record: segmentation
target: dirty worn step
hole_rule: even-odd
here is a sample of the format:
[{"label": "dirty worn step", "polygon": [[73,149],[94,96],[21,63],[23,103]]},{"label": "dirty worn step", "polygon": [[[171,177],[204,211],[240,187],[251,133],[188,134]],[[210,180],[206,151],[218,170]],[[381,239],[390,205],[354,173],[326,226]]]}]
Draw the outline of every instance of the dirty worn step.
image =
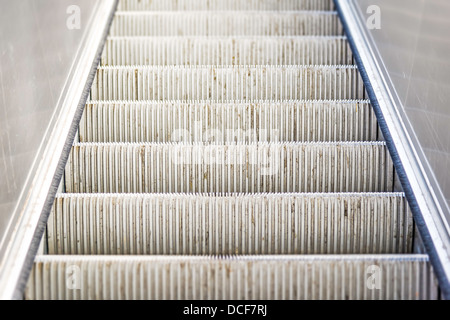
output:
[{"label": "dirty worn step", "polygon": [[231,10],[244,11],[248,10],[275,11],[308,10],[333,10],[334,7],[333,0],[244,0],[246,1],[238,0],[121,0],[118,7],[118,11],[183,11],[202,11],[200,10],[210,11]]},{"label": "dirty worn step", "polygon": [[327,255],[313,256],[304,255],[300,256],[245,256],[223,257],[117,256],[40,256],[36,258],[25,295],[27,300],[54,299],[81,300],[137,300],[141,299],[162,300],[212,300],[222,299],[231,300],[296,300],[331,299],[335,300],[388,299],[437,299],[438,291],[432,269],[426,255]]},{"label": "dirty worn step", "polygon": [[340,100],[365,99],[365,92],[363,82],[356,66],[231,66],[227,67],[203,66],[124,66],[120,67],[99,67],[91,90],[91,100],[181,100],[185,101],[200,100],[226,101],[245,100],[249,101],[260,100]]},{"label": "dirty worn step", "polygon": [[67,193],[112,193],[237,192],[392,192],[394,170],[385,142],[341,142],[336,143],[258,143],[252,144],[206,145],[202,143],[166,143],[124,144],[120,143],[108,144],[75,144],[70,155],[65,172],[65,187]]},{"label": "dirty worn step", "polygon": [[251,65],[353,65],[353,56],[346,38],[341,36],[329,37],[311,37],[306,37],[111,37],[107,39],[100,66],[128,65]]},{"label": "dirty worn step", "polygon": [[374,141],[379,140],[377,119],[368,100],[359,100],[357,101],[301,101],[273,102],[263,101],[250,103],[236,102],[215,103],[202,101],[182,102],[178,101],[164,102],[147,101],[139,102],[103,101],[91,101],[87,104],[80,124],[79,135],[80,142],[213,142],[217,143],[242,142],[349,141]]},{"label": "dirty worn step", "polygon": [[329,194],[135,194],[99,194],[61,194],[57,196],[48,222],[47,240],[48,254],[85,255],[97,254],[102,255],[198,255],[257,254],[367,254],[412,253],[413,220],[403,193]]},{"label": "dirty worn step", "polygon": [[336,12],[318,11],[292,11],[288,12],[240,11],[203,11],[191,12],[187,11],[175,12],[138,12],[117,12],[110,30],[110,36],[226,36],[330,36],[340,36],[344,34],[342,25]]}]

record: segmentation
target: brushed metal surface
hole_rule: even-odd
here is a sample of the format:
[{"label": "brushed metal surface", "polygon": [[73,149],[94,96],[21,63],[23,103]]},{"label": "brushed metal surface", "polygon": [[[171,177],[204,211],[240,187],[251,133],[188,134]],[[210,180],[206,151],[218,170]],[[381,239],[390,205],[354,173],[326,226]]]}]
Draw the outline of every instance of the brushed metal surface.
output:
[{"label": "brushed metal surface", "polygon": [[[447,58],[449,49],[448,22],[447,16],[450,12],[450,7],[446,1],[344,1],[336,0],[337,5],[356,55],[356,60],[364,75],[368,89],[368,94],[374,105],[388,148],[393,154],[395,165],[401,182],[412,207],[412,211],[425,246],[439,281],[443,297],[450,300],[450,215],[448,199],[449,192],[448,183],[449,154],[447,141],[449,136],[446,122],[449,112],[446,106],[449,94],[448,85],[450,81]],[[380,29],[370,29],[366,23],[368,6],[378,5],[381,16]]]},{"label": "brushed metal surface", "polygon": [[[0,199],[0,297],[5,299],[21,293],[15,290],[17,280],[26,281],[26,276],[21,277],[22,268],[26,269],[24,261],[29,259],[30,247],[37,246],[33,241],[47,197],[50,193],[53,179],[74,119],[74,115],[80,101],[101,41],[96,35],[103,33],[106,28],[108,18],[103,13],[111,14],[114,0],[50,0],[44,1],[32,0],[14,1],[0,0]],[[96,32],[89,33],[91,26],[96,27]],[[89,50],[81,50],[82,46],[87,46]],[[79,12],[80,24],[76,23]]]},{"label": "brushed metal surface", "polygon": [[389,79],[395,89],[398,101],[398,111],[415,143],[416,148],[421,151],[420,156],[431,183],[438,198],[448,224],[450,224],[450,109],[448,105],[450,98],[450,62],[449,58],[450,46],[450,22],[448,18],[450,14],[450,2],[443,0],[355,0],[362,16],[369,17],[366,11],[369,6],[376,5],[381,8],[381,29],[369,30],[378,51],[380,62],[385,68]]},{"label": "brushed metal surface", "polygon": [[67,8],[75,2],[71,0],[61,0],[40,1],[32,0],[16,1],[0,0],[0,23],[0,136],[0,176],[3,180],[0,184],[0,235],[4,235],[16,209],[19,213],[21,208],[16,208],[36,158],[39,153],[56,107],[75,58],[86,26],[95,5],[95,1],[75,1],[81,10],[81,30],[69,30],[66,25],[66,21],[69,17],[66,13]]}]

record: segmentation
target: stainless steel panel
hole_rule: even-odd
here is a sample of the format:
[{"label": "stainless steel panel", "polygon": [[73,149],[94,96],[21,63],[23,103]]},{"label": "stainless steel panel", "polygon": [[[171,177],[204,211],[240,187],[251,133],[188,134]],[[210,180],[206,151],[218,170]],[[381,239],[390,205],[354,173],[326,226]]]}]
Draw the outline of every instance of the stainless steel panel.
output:
[{"label": "stainless steel panel", "polygon": [[76,2],[83,14],[80,30],[69,30],[66,25],[67,16],[66,9],[75,2],[68,0],[35,1],[31,0],[17,1],[1,0],[0,5],[0,80],[1,86],[0,113],[0,176],[5,177],[0,186],[0,234],[4,235],[13,215],[17,205],[31,170],[42,145],[56,107],[75,58],[86,26],[96,2],[85,0]]},{"label": "stainless steel panel", "polygon": [[[449,152],[446,142],[449,136],[445,121],[449,114],[447,103],[450,94],[447,88],[450,81],[447,58],[450,45],[448,32],[450,7],[446,1],[390,1],[384,0],[374,1],[358,0],[346,1],[336,0],[339,10],[344,19],[352,42],[358,54],[358,61],[371,85],[368,90],[376,105],[386,135],[388,147],[395,153],[397,168],[406,193],[413,205],[412,210],[425,246],[436,271],[444,298],[450,299],[450,215],[448,199],[450,192],[448,185]],[[379,9],[381,19],[377,28],[371,28],[368,22],[370,8]],[[439,165],[435,160],[439,158]]]},{"label": "stainless steel panel", "polygon": [[[76,108],[81,98],[83,89],[94,60],[94,56],[88,57],[88,53],[97,51],[100,43],[87,43],[95,38],[89,33],[94,21],[94,15],[100,13],[108,3],[111,12],[115,1],[103,0],[49,0],[45,1],[31,0],[12,1],[0,0],[0,178],[0,280],[1,286],[0,297],[11,289],[3,280],[9,282],[17,280],[15,275],[4,273],[10,271],[21,272],[23,259],[30,245],[55,171],[55,166],[41,160],[48,151],[56,152],[48,159],[59,159],[73,119],[66,119],[65,129],[52,137],[52,131],[58,129],[57,123],[62,123],[60,116],[64,117],[72,115],[64,108]],[[23,242],[22,250],[12,249],[13,245],[10,241],[13,235],[18,236]],[[105,20],[100,17],[96,32],[102,33],[105,29]],[[35,180],[39,173],[46,178],[37,185]],[[91,45],[89,52],[80,52],[82,45]],[[76,84],[71,87],[70,79],[78,78]],[[83,65],[73,68],[78,62]],[[10,253],[15,256],[4,257]],[[53,148],[57,143],[60,148]],[[58,144],[54,138],[62,142]]]},{"label": "stainless steel panel", "polygon": [[446,0],[355,0],[360,10],[361,16],[368,17],[367,8],[372,5],[377,5],[381,10],[381,29],[368,30],[378,51],[381,65],[385,67],[388,77],[395,89],[398,101],[398,110],[417,148],[431,184],[437,196],[448,224],[450,224],[450,109],[448,105],[450,98],[450,62],[449,58],[450,46],[450,3]]}]

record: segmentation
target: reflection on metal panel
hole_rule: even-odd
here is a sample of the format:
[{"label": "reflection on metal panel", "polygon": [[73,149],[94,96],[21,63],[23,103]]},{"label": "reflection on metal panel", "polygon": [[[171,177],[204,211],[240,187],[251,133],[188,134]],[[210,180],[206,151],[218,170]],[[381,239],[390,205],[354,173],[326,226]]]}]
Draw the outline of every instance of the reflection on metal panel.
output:
[{"label": "reflection on metal panel", "polygon": [[[108,7],[111,15],[114,0],[45,0],[26,0],[16,1],[0,0],[0,189],[0,284],[5,285],[1,280],[7,278],[5,265],[9,264],[12,269],[23,269],[21,264],[12,266],[12,259],[8,252],[15,252],[11,240],[13,235],[17,236],[19,228],[31,239],[35,231],[50,184],[46,185],[38,185],[34,182],[39,172],[45,173],[50,182],[55,175],[56,168],[51,166],[43,167],[43,158],[49,154],[48,149],[55,141],[60,148],[51,149],[51,155],[59,160],[69,132],[61,131],[57,134],[53,131],[61,117],[68,114],[65,108],[76,109],[88,77],[95,55],[90,58],[81,51],[89,40],[93,51],[97,53],[100,40],[95,44],[91,35],[93,23],[98,19],[98,15]],[[26,228],[22,228],[29,208],[33,208],[34,217],[26,222]],[[103,34],[107,25],[103,18],[103,27],[93,32]],[[33,197],[32,193],[46,188],[38,197]],[[77,78],[76,90],[72,81]],[[0,297],[3,292],[8,288],[2,287]],[[84,74],[81,70],[88,70]]]},{"label": "reflection on metal panel", "polygon": [[448,57],[450,50],[450,21],[448,17],[450,13],[450,3],[445,0],[356,0],[363,16],[370,17],[366,9],[372,5],[378,5],[381,10],[381,29],[374,29],[370,31],[384,65],[394,86],[400,102],[399,113],[410,130],[410,134],[416,137],[419,149],[424,152],[422,162],[429,165],[429,174],[438,196],[441,191],[445,200],[440,203],[443,211],[447,213],[447,221],[450,221],[450,132],[449,128],[450,118],[450,109],[447,104],[450,99],[450,61]]},{"label": "reflection on metal panel", "polygon": [[446,106],[450,93],[446,88],[450,85],[446,57],[450,48],[450,37],[446,34],[450,23],[442,16],[450,14],[450,6],[443,1],[365,0],[335,0],[360,69],[387,145],[392,155],[397,172],[411,207],[420,235],[438,278],[443,297],[450,300],[450,215],[448,199],[450,192],[447,181],[449,177],[449,135],[445,123],[450,114]]},{"label": "reflection on metal panel", "polygon": [[[42,140],[49,125],[72,65],[82,38],[84,28],[69,30],[66,25],[67,16],[66,9],[74,2],[57,0],[47,1],[14,1],[2,0],[0,15],[0,80],[1,86],[0,113],[0,176],[5,178],[0,185],[0,234],[3,235],[10,221],[10,217],[17,205],[34,161],[43,142]],[[91,1],[77,1],[81,9],[80,16],[83,20],[81,25],[85,26],[95,3]]]},{"label": "reflection on metal panel", "polygon": [[[82,29],[69,30],[66,25],[66,8],[74,1],[12,1],[2,0],[1,4],[0,19],[0,80],[1,86],[0,113],[0,176],[5,177],[4,182],[0,184],[0,234],[4,234],[24,187],[31,168],[35,160],[59,98],[77,52],[83,33]],[[95,3],[91,1],[79,1],[83,22],[87,20]]]}]

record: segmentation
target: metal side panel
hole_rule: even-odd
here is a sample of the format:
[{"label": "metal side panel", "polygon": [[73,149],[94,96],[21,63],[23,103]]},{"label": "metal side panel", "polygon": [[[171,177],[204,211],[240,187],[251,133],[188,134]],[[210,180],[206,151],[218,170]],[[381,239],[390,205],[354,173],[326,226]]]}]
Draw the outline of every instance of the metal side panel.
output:
[{"label": "metal side panel", "polygon": [[[378,4],[380,10],[386,4],[385,17],[394,21],[389,28],[404,28],[410,35],[410,25],[405,23],[403,7],[393,16],[389,9],[402,4],[412,10],[418,10],[417,17],[423,19],[412,24],[421,27],[423,31],[431,32],[427,41],[423,41],[424,48],[419,48],[416,44],[409,48],[405,42],[410,40],[408,35],[402,35],[403,42],[394,41],[401,47],[398,61],[392,66],[392,61],[382,61],[387,57],[383,47],[379,49],[371,32],[367,27],[364,5],[368,1],[350,1],[336,0],[338,11],[341,17],[358,66],[361,72],[387,145],[392,156],[397,173],[409,202],[423,242],[435,270],[444,298],[450,299],[450,214],[443,192],[449,192],[445,188],[445,183],[448,179],[448,136],[448,106],[447,100],[448,91],[448,64],[441,63],[448,58],[448,32],[445,33],[445,41],[440,40],[443,34],[434,32],[447,30],[448,18],[439,18],[443,12],[448,12],[450,8],[445,1],[421,1],[424,7],[405,4],[405,2],[379,1],[370,4]],[[426,158],[419,139],[425,139],[428,131],[428,140],[434,141],[432,149],[428,154],[431,158],[441,159],[439,165],[433,163],[436,170],[442,165],[446,168],[441,172],[433,173]],[[410,81],[410,97],[405,100],[404,81]],[[389,39],[399,39],[398,29],[389,33]],[[431,48],[434,51],[425,57],[415,55]],[[397,76],[392,77],[392,72],[403,69],[400,82]],[[411,119],[413,127],[407,115],[409,109],[413,109],[412,113],[416,116]],[[418,107],[410,108],[406,102],[416,103]],[[384,29],[371,31],[383,34]],[[403,66],[416,60],[415,65]],[[436,55],[442,56],[440,61],[435,60]],[[424,125],[430,129],[420,132]],[[440,187],[437,181],[445,181]],[[424,37],[424,33],[419,33],[419,37]],[[432,25],[436,31],[429,30]],[[420,107],[426,111],[420,113]],[[409,60],[411,53],[414,60]],[[428,68],[434,65],[434,70]],[[436,156],[436,149],[440,155]],[[441,176],[436,179],[435,174]]]},{"label": "metal side panel", "polygon": [[22,294],[45,227],[46,222],[63,170],[89,90],[116,4],[115,0],[56,0],[42,1],[32,0],[10,1],[2,0],[0,14],[0,172],[0,299],[22,298]]},{"label": "metal side panel", "polygon": [[[257,300],[315,300],[366,300],[394,299],[403,300],[436,299],[438,293],[434,277],[426,255],[321,255],[287,256],[276,256],[176,257],[160,256],[151,257],[121,256],[41,256],[37,258],[25,296],[29,300],[156,300]],[[371,284],[369,277],[376,271],[380,283]],[[373,290],[377,285],[381,289]]]}]

